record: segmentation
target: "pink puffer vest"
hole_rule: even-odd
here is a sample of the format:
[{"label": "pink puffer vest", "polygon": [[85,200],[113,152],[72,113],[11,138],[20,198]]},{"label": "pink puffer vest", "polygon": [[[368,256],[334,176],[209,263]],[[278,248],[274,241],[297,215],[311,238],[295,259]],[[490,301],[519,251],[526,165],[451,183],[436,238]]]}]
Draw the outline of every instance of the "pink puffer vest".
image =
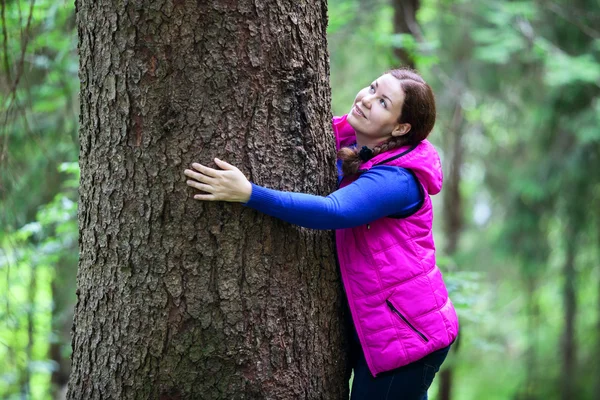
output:
[{"label": "pink puffer vest", "polygon": [[[368,365],[373,376],[416,361],[434,351],[450,345],[456,338],[459,330],[458,317],[450,300],[440,271],[436,265],[432,225],[433,214],[430,196],[440,192],[443,178],[440,160],[435,148],[426,140],[413,148],[405,147],[385,152],[362,164],[360,170],[365,171],[376,165],[391,165],[406,168],[413,172],[422,186],[425,195],[423,204],[417,212],[406,218],[382,218],[362,226],[336,231],[336,244],[343,282],[355,327]],[[355,133],[344,117],[334,117],[333,124],[338,149],[355,143]],[[353,179],[343,178],[340,187],[347,186]]]}]

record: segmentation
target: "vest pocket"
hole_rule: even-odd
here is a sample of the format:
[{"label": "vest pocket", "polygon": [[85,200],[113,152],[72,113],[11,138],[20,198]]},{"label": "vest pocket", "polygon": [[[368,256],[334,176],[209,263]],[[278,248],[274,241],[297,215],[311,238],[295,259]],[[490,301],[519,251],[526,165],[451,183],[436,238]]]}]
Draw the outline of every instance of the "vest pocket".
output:
[{"label": "vest pocket", "polygon": [[417,334],[420,339],[427,343],[429,340],[426,336],[411,323],[408,320],[392,303],[389,299],[386,299],[386,303],[390,310],[400,318],[415,334]]}]

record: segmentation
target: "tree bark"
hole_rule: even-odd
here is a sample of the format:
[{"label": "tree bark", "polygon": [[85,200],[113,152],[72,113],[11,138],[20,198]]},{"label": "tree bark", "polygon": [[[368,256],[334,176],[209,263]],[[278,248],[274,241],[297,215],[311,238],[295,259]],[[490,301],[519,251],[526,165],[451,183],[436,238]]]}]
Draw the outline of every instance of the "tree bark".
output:
[{"label": "tree bark", "polygon": [[80,141],[80,257],[74,326],[72,369],[68,399],[173,399],[348,399],[347,367],[341,310],[342,299],[331,234],[297,228],[237,204],[201,203],[191,199],[193,191],[186,187],[183,170],[195,161],[210,165],[215,156],[237,165],[253,182],[273,188],[323,194],[335,189],[335,165],[331,127],[328,55],[326,49],[326,1],[300,3],[293,0],[220,1],[156,0],[122,2],[77,0],[81,84]]}]

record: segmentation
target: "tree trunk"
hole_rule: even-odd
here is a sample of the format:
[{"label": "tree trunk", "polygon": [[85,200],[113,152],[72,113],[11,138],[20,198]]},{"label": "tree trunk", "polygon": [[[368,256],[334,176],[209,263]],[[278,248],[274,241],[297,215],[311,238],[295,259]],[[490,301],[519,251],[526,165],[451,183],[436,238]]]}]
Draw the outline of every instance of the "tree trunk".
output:
[{"label": "tree trunk", "polygon": [[195,161],[210,165],[217,156],[238,166],[254,182],[274,188],[323,194],[335,189],[335,165],[331,127],[328,55],[326,51],[326,1],[300,3],[293,0],[220,1],[156,0],[122,2],[77,0],[81,84],[80,141],[81,180],[79,209],[80,249],[77,301],[74,320],[72,372],[68,397],[72,399],[116,398],[121,399],[348,399],[348,383],[341,310],[342,299],[331,234],[294,227],[237,204],[201,203],[192,199],[193,190],[186,187],[183,170]]},{"label": "tree trunk", "polygon": [[[51,380],[53,393],[52,398],[55,400],[62,400],[64,397],[65,389],[68,383],[71,367],[70,359],[66,356],[69,345],[69,341],[73,317],[73,309],[75,302],[75,278],[77,262],[69,257],[63,257],[59,261],[55,270],[53,280],[51,284],[53,305],[52,312],[52,329],[53,339],[50,345],[49,352],[49,358],[56,363],[57,368],[52,371]],[[70,249],[75,254],[78,249]]]},{"label": "tree trunk", "polygon": [[27,315],[27,344],[25,348],[25,365],[24,372],[21,376],[21,396],[25,399],[31,397],[31,365],[33,365],[34,359],[32,355],[35,338],[35,320],[34,316],[37,310],[36,303],[37,277],[36,264],[31,262],[27,302],[28,306]]},{"label": "tree trunk", "polygon": [[527,348],[525,353],[526,365],[526,383],[523,389],[523,399],[528,400],[532,400],[536,399],[536,386],[538,382],[537,365],[537,352],[538,328],[540,325],[540,312],[539,305],[536,293],[537,279],[535,272],[532,270],[525,274],[526,301],[527,305]]},{"label": "tree trunk", "polygon": [[[596,360],[600,355],[600,269],[597,275],[598,279],[597,286],[597,310],[596,308],[597,316],[596,344]],[[598,240],[597,255],[598,255],[597,264],[597,268],[600,268],[600,213],[596,212],[596,223],[597,235],[596,240]],[[600,380],[596,379],[594,383],[594,399],[600,399]]]},{"label": "tree trunk", "polygon": [[[596,359],[599,359],[600,355],[600,272],[597,275],[599,279],[597,283],[597,316],[596,345]],[[600,399],[600,380],[595,380],[594,399]],[[600,268],[600,260],[599,258],[597,267]],[[600,241],[600,231],[598,233],[598,237],[599,243]],[[599,231],[600,229],[600,224],[599,222],[598,227]],[[600,251],[600,243],[598,248]]]},{"label": "tree trunk", "polygon": [[[444,253],[451,258],[457,251],[464,222],[462,207],[462,197],[460,191],[461,176],[460,171],[462,167],[464,157],[463,132],[464,116],[461,104],[456,102],[455,111],[448,134],[444,136],[444,152],[447,156],[448,161],[446,170],[448,171],[446,181],[444,185],[443,206],[443,211],[444,221],[443,228],[445,239]],[[453,370],[451,365],[448,365],[440,371],[440,387],[439,391],[441,400],[450,400],[452,396]],[[454,347],[456,350],[458,342]]]},{"label": "tree trunk", "polygon": [[[394,32],[397,34],[408,34],[415,35],[418,28],[417,23],[416,14],[420,6],[420,0],[393,0],[394,12]],[[394,50],[396,56],[404,66],[415,68],[415,59],[407,52],[405,48],[397,47]]]},{"label": "tree trunk", "polygon": [[443,216],[444,221],[445,245],[444,250],[446,255],[451,256],[457,251],[464,222],[462,206],[462,197],[460,191],[461,173],[464,157],[463,132],[464,126],[464,115],[462,107],[460,103],[456,103],[454,112],[449,131],[443,138],[444,153],[447,155],[447,172],[444,186],[443,207],[444,211]]},{"label": "tree trunk", "polygon": [[563,271],[564,287],[564,303],[565,323],[562,341],[562,360],[561,383],[562,399],[567,400],[573,399],[574,389],[575,370],[576,364],[575,324],[576,308],[575,282],[576,276],[575,265],[576,243],[576,238],[571,229],[567,228],[565,233],[566,243],[566,258]]}]

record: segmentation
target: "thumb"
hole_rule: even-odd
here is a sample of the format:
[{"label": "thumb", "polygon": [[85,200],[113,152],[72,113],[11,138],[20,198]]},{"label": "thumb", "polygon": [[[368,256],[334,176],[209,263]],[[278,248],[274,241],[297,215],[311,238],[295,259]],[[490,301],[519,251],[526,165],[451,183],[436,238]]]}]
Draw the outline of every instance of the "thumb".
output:
[{"label": "thumb", "polygon": [[218,167],[219,167],[224,170],[236,170],[238,169],[234,166],[228,163],[217,158],[214,159],[214,160]]}]

